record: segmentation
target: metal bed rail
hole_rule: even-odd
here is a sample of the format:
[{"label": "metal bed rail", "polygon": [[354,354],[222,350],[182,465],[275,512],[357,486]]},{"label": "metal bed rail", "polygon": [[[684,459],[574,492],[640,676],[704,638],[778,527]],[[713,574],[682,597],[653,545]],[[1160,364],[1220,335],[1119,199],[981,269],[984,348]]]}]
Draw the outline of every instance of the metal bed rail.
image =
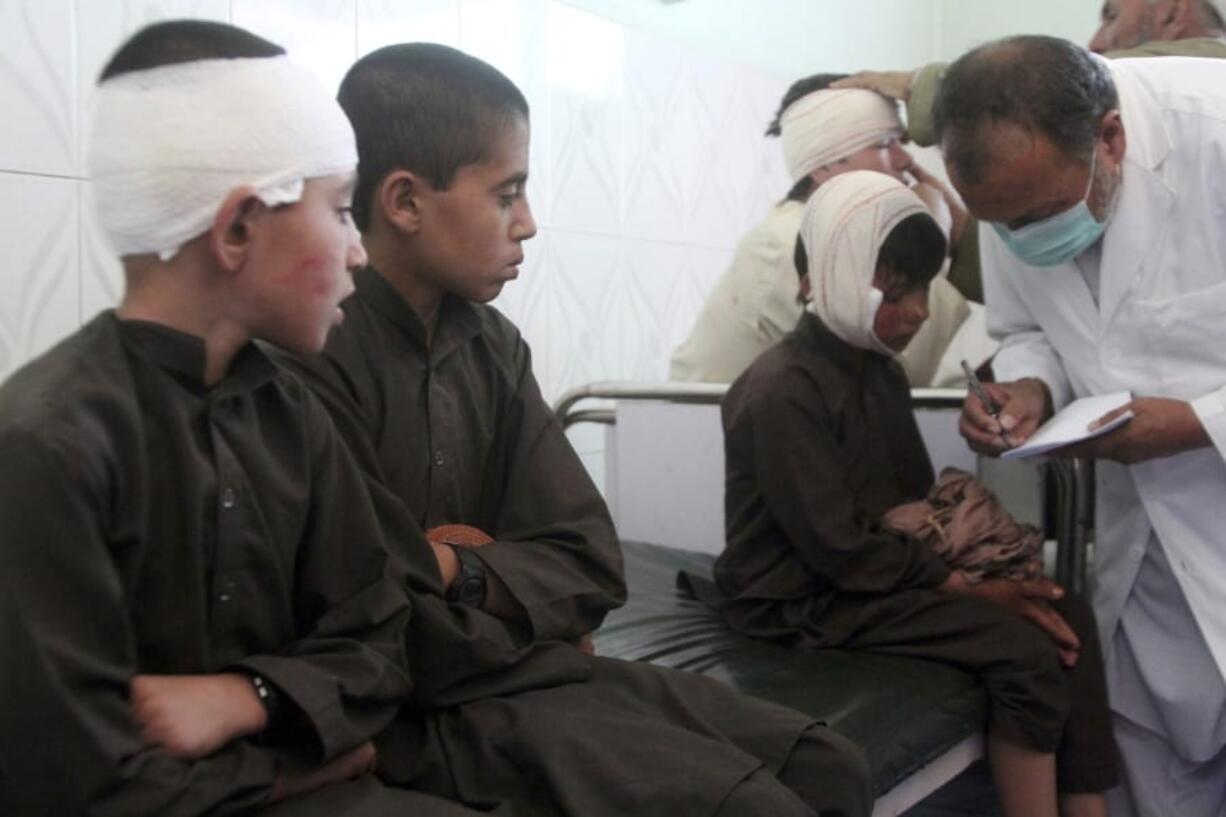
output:
[{"label": "metal bed rail", "polygon": [[[564,393],[555,403],[554,411],[564,428],[583,422],[614,424],[615,420],[609,412],[608,401],[627,400],[654,400],[678,403],[719,404],[729,388],[729,384],[707,383],[611,381],[602,381],[579,386]],[[914,388],[912,392],[912,404],[917,409],[959,408],[966,396],[966,389],[936,388]],[[597,408],[576,408],[579,404],[587,400],[606,401]]]},{"label": "metal bed rail", "polygon": [[[1094,466],[1092,461],[1051,459],[1044,467],[1044,482],[1051,486],[1054,499],[1053,519],[1056,542],[1055,580],[1074,592],[1083,593],[1087,591],[1089,547],[1094,525]],[[626,400],[718,405],[729,388],[728,384],[667,382],[602,381],[588,384],[569,390],[556,401],[554,411],[564,429],[579,423],[587,422],[616,425],[615,402]],[[967,393],[965,389],[933,388],[914,388],[912,392],[912,404],[915,409],[956,409],[961,407]],[[586,401],[600,401],[596,406],[579,406]]]}]

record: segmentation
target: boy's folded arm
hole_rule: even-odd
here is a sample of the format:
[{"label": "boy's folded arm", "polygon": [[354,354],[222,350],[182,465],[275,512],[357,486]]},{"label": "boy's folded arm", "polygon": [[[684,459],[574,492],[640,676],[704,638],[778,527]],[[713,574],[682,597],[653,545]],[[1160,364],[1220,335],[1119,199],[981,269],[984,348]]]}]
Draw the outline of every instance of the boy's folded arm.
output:
[{"label": "boy's folded arm", "polygon": [[313,447],[311,511],[296,555],[294,595],[295,618],[303,635],[274,655],[252,655],[235,662],[232,667],[264,678],[291,701],[295,712],[317,737],[320,761],[330,760],[371,739],[391,721],[411,688],[403,639],[410,616],[409,600],[391,570],[383,533],[363,476],[317,400],[306,401]]},{"label": "boy's folded arm", "polygon": [[609,511],[551,409],[544,401],[530,367],[530,352],[520,339],[519,383],[501,427],[507,443],[507,460],[497,518],[490,533],[496,540],[474,551],[503,584],[515,602],[523,617],[521,623],[530,627],[534,640],[576,640],[597,629],[608,612],[626,602],[626,589],[620,544]]},{"label": "boy's folded arm", "polygon": [[842,458],[823,407],[816,401],[781,393],[763,399],[754,417],[754,459],[759,488],[773,517],[779,521],[796,552],[809,569],[845,592],[885,592],[916,587],[937,587],[948,578],[949,569],[931,549],[916,540],[882,531],[855,518],[854,499],[841,464]]},{"label": "boy's folded arm", "polygon": [[[6,706],[0,708],[0,760],[20,803],[27,785],[32,813],[155,814],[173,817],[238,812],[264,801],[271,793],[278,765],[274,752],[237,740],[204,759],[183,762],[144,740],[129,701],[130,682],[136,672],[134,639],[122,585],[101,533],[106,496],[88,459],[54,444],[9,434],[0,443],[0,530],[6,531],[0,553],[0,600],[4,600],[0,650]],[[38,786],[39,781],[55,780],[55,786]]]}]

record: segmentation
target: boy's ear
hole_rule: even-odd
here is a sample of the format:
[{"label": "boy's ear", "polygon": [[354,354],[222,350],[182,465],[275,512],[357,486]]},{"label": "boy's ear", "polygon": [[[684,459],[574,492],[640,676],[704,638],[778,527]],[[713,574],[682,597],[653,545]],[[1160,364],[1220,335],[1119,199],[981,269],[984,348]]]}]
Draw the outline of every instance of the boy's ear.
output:
[{"label": "boy's ear", "polygon": [[403,169],[396,169],[387,174],[378,187],[376,194],[377,202],[386,220],[400,232],[410,234],[415,233],[420,229],[423,207],[428,192],[433,189],[429,182],[410,171]]},{"label": "boy's ear", "polygon": [[232,191],[223,202],[216,215],[210,234],[210,246],[213,254],[224,271],[235,272],[241,268],[249,252],[257,225],[256,218],[266,207],[251,187],[241,187]]}]

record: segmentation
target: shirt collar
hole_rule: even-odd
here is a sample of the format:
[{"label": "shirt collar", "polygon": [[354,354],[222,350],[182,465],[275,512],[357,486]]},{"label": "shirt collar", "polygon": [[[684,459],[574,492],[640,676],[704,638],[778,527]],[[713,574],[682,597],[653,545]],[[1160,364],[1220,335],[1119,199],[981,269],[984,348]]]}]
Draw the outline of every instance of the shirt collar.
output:
[{"label": "shirt collar", "polygon": [[211,387],[205,385],[206,352],[203,338],[155,322],[121,319],[112,312],[111,314],[122,342],[130,351],[175,375],[182,381],[201,391],[210,391],[219,396],[249,391],[271,380],[277,370],[275,364],[253,343],[247,343],[238,351],[223,379]]},{"label": "shirt collar", "polygon": [[791,336],[807,348],[815,350],[832,361],[840,368],[852,373],[860,373],[872,358],[889,359],[877,353],[853,346],[835,335],[816,315],[806,309]]},{"label": "shirt collar", "polygon": [[369,265],[355,274],[355,295],[399,329],[421,353],[431,352],[435,360],[439,360],[480,333],[480,318],[475,306],[462,298],[449,294],[443,297],[433,339],[432,349],[428,349],[424,324],[416,312],[385,277]]}]

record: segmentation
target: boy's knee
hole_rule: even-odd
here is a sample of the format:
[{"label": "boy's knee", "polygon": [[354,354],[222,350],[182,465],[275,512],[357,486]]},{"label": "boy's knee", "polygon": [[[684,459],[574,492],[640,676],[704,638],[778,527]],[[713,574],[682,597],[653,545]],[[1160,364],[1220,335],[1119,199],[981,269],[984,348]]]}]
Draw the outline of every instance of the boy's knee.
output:
[{"label": "boy's knee", "polygon": [[718,808],[713,817],[814,817],[815,813],[808,805],[764,768],[759,768],[735,786]]},{"label": "boy's knee", "polygon": [[865,753],[857,744],[827,727],[815,725],[806,730],[800,737],[779,774],[779,779],[806,802],[816,814],[826,817],[847,817],[870,814],[873,800],[871,768]]}]

